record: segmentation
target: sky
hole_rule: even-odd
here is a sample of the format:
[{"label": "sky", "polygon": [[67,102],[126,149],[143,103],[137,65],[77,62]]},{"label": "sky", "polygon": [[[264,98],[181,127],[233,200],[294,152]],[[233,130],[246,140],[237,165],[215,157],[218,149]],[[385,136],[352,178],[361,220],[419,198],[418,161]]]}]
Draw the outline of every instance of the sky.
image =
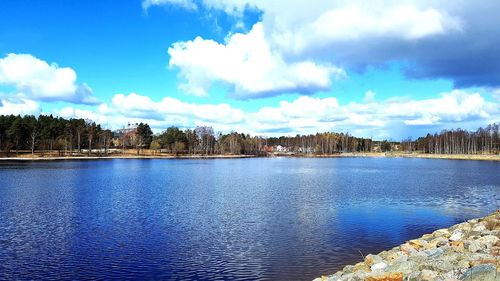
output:
[{"label": "sky", "polygon": [[377,139],[399,140],[455,128],[474,129],[500,122],[500,28],[500,2],[495,0],[412,1],[258,0],[97,0],[77,1],[1,0],[0,5],[0,114],[52,114],[66,118],[84,118],[93,120],[110,129],[121,128],[129,123],[146,122],[158,133],[173,125],[185,129],[207,124],[224,133],[235,131],[265,136],[305,134],[330,131]]}]

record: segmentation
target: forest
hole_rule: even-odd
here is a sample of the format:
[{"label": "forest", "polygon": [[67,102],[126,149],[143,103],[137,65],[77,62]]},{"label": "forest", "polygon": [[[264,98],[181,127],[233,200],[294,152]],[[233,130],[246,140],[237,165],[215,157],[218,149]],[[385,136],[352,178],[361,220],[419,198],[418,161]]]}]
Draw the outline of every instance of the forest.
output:
[{"label": "forest", "polygon": [[499,154],[500,147],[499,124],[492,124],[474,131],[470,131],[459,129],[447,130],[413,140],[409,138],[400,142],[383,140],[375,141],[371,139],[352,136],[347,133],[326,132],[307,135],[272,137],[253,136],[237,132],[225,133],[215,132],[211,126],[199,126],[193,129],[183,129],[173,126],[160,133],[154,134],[148,124],[142,123],[130,125],[126,128],[112,131],[90,120],[80,119],[66,119],[49,115],[32,116],[0,115],[0,150],[3,155],[35,153],[43,155],[56,153],[61,156],[82,155],[107,155],[111,153],[120,153],[132,149],[137,155],[147,151],[157,154],[165,153],[172,154],[208,155],[221,154],[239,154],[264,156],[270,153],[297,154],[314,154],[323,155],[358,152],[381,152],[398,151],[408,153],[414,152],[434,154]]}]

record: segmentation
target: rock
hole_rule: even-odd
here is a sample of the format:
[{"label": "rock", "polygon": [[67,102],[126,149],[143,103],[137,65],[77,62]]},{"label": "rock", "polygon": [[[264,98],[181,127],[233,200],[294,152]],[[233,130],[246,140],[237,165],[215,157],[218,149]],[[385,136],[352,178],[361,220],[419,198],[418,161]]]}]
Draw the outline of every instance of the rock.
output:
[{"label": "rock", "polygon": [[353,279],[353,275],[352,273],[348,273],[350,274],[342,275],[343,276],[340,278],[338,279],[344,281],[351,280]]},{"label": "rock", "polygon": [[489,231],[489,235],[494,235],[492,236],[500,237],[500,229],[495,229],[497,230],[493,230]]},{"label": "rock", "polygon": [[491,252],[490,250],[491,255],[496,256],[500,256],[500,246],[494,246],[491,250]]},{"label": "rock", "polygon": [[460,260],[454,265],[459,269],[468,269],[470,266],[470,262],[468,260],[464,259],[465,260]]},{"label": "rock", "polygon": [[486,248],[487,249],[491,248],[494,245],[500,240],[498,237],[491,235],[486,235],[488,236],[484,236],[478,239],[477,240],[477,241],[481,246]]},{"label": "rock", "polygon": [[431,234],[424,235],[420,238],[411,240],[401,245],[375,255],[368,255],[363,262],[348,266],[341,271],[327,277],[323,276],[313,281],[389,281],[403,281],[418,281],[422,280],[443,281],[471,280],[476,281],[500,281],[500,222],[500,210],[484,219],[478,219],[458,224],[447,229],[436,230]]},{"label": "rock", "polygon": [[359,262],[361,263],[357,263],[354,267],[353,270],[354,272],[362,270],[361,271],[369,272],[370,271],[370,267],[365,263],[363,262]]},{"label": "rock", "polygon": [[429,270],[423,269],[425,270],[422,270],[419,276],[419,280],[428,281],[435,280],[437,278],[438,274],[437,272]]},{"label": "rock", "polygon": [[422,239],[429,240],[433,238],[434,238],[432,234],[424,234],[422,237]]},{"label": "rock", "polygon": [[439,229],[433,232],[433,234],[434,237],[444,237],[446,238],[450,237],[450,233],[448,229]]},{"label": "rock", "polygon": [[365,279],[365,281],[402,281],[403,279],[403,273],[399,272],[394,272],[390,273],[387,273],[375,275],[367,276]]},{"label": "rock", "polygon": [[385,270],[387,272],[402,272],[405,276],[409,274],[417,268],[418,268],[418,264],[416,262],[412,261],[404,261],[402,262],[398,262],[388,266]]},{"label": "rock", "polygon": [[354,268],[354,267],[355,266],[349,265],[343,268],[343,272],[349,274],[347,273],[352,273]]},{"label": "rock", "polygon": [[345,280],[354,281],[364,281],[366,276],[366,273],[365,273],[361,271],[357,272],[355,272],[347,279]]},{"label": "rock", "polygon": [[419,250],[427,246],[428,242],[422,239],[413,239],[415,240],[411,240],[408,242],[410,246],[411,246],[417,250]]},{"label": "rock", "polygon": [[443,255],[444,251],[442,249],[438,248],[434,248],[434,249],[425,250],[424,253],[430,258],[435,258]]},{"label": "rock", "polygon": [[387,255],[388,255],[392,252],[390,251],[383,251],[381,252],[377,255],[384,259],[386,259]]},{"label": "rock", "polygon": [[410,275],[405,276],[405,281],[419,281],[419,277],[420,273],[421,272],[415,271],[409,274]]},{"label": "rock", "polygon": [[488,229],[486,227],[484,224],[477,224],[476,226],[472,228],[472,231],[477,232],[482,232]]},{"label": "rock", "polygon": [[409,257],[409,259],[419,263],[423,263],[427,262],[428,258],[428,256],[425,252],[421,251],[420,252],[416,252],[412,253]]},{"label": "rock", "polygon": [[386,255],[386,260],[390,262],[401,261],[405,261],[407,260],[407,256],[402,253],[398,251],[396,252],[392,252]]},{"label": "rock", "polygon": [[480,243],[477,241],[471,240],[473,241],[467,241],[465,244],[465,245],[469,252],[474,253],[478,252],[481,248],[482,248]]},{"label": "rock", "polygon": [[370,254],[365,257],[365,264],[369,266],[371,266],[377,263],[379,263],[383,261],[382,257],[381,257],[378,255],[372,255]]},{"label": "rock", "polygon": [[455,251],[454,247],[453,247],[449,245],[446,245],[439,248],[442,249],[444,253],[444,255],[448,255],[452,253],[453,253],[457,252]]},{"label": "rock", "polygon": [[432,240],[428,243],[427,248],[431,248],[440,247],[446,245],[448,243],[448,239],[444,237],[438,237]]},{"label": "rock", "polygon": [[371,270],[374,271],[380,271],[385,269],[388,265],[384,262],[380,262],[378,263],[377,263],[371,266]]},{"label": "rock", "polygon": [[485,220],[485,225],[487,229],[492,230],[499,229],[500,227],[500,219],[494,218],[489,218]]},{"label": "rock", "polygon": [[500,267],[500,259],[493,257],[489,257],[489,256],[487,257],[470,261],[470,266],[474,267],[474,266],[486,264],[492,264],[497,266]]},{"label": "rock", "polygon": [[449,238],[450,241],[458,241],[462,239],[462,237],[463,233],[460,231],[455,231]]},{"label": "rock", "polygon": [[460,260],[464,259],[465,255],[461,254],[463,253],[458,253],[452,252],[454,253],[450,253],[441,257],[441,261],[442,260],[452,263],[455,263]]},{"label": "rock", "polygon": [[459,280],[459,278],[464,274],[466,270],[455,269],[453,270],[448,272],[442,275],[445,281],[446,280],[454,281]]},{"label": "rock", "polygon": [[450,246],[454,247],[453,248],[453,252],[454,251],[458,253],[462,253],[465,252],[464,243],[465,242],[459,241],[452,241],[451,243],[450,241]]},{"label": "rock", "polygon": [[448,261],[442,260],[436,260],[436,261],[425,263],[424,263],[420,265],[420,269],[424,270],[428,270],[440,272],[447,272],[453,270],[453,264]]},{"label": "rock", "polygon": [[400,249],[401,251],[406,254],[409,255],[417,251],[416,250],[416,249],[408,244],[409,243],[406,243],[402,245],[401,244]]},{"label": "rock", "polygon": [[467,232],[471,230],[472,229],[472,225],[471,224],[467,222],[465,222],[458,224],[451,228],[452,230],[459,229],[463,232]]},{"label": "rock", "polygon": [[466,271],[464,275],[460,278],[460,280],[464,280],[485,281],[500,281],[500,274],[497,273],[496,268],[494,265],[490,264],[483,264],[485,265],[480,265],[473,267]]}]

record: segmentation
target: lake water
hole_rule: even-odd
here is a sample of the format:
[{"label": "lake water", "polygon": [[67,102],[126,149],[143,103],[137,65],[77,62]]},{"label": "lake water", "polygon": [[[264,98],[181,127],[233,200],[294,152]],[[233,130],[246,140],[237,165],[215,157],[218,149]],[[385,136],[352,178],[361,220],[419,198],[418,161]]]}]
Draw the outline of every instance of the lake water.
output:
[{"label": "lake water", "polygon": [[269,279],[292,280],[310,280],[323,274],[333,273],[344,266],[362,260],[361,254],[376,253],[400,244],[404,241],[471,218],[485,215],[500,207],[500,163],[491,162],[418,159],[352,158],[317,159],[299,158],[257,159],[183,160],[113,160],[16,163],[0,161],[0,279],[84,279],[243,280]]}]

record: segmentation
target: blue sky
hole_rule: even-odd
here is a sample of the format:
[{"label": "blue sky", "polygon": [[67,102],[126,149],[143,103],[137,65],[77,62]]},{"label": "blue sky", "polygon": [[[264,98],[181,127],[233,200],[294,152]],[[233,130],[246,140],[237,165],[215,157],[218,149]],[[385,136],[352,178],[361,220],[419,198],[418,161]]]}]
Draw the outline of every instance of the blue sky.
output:
[{"label": "blue sky", "polygon": [[340,131],[367,137],[399,139],[408,136],[417,137],[425,133],[460,127],[470,129],[500,121],[500,95],[499,20],[494,11],[500,4],[486,0],[476,4],[465,1],[412,1],[394,2],[334,1],[312,0],[311,4],[300,1],[218,0],[43,1],[6,0],[0,3],[0,114],[54,114],[63,116],[89,118],[115,129],[129,122],[149,122],[157,132],[173,125],[187,128],[199,125],[212,125],[216,130],[226,132],[234,130],[263,135],[272,135]]}]

